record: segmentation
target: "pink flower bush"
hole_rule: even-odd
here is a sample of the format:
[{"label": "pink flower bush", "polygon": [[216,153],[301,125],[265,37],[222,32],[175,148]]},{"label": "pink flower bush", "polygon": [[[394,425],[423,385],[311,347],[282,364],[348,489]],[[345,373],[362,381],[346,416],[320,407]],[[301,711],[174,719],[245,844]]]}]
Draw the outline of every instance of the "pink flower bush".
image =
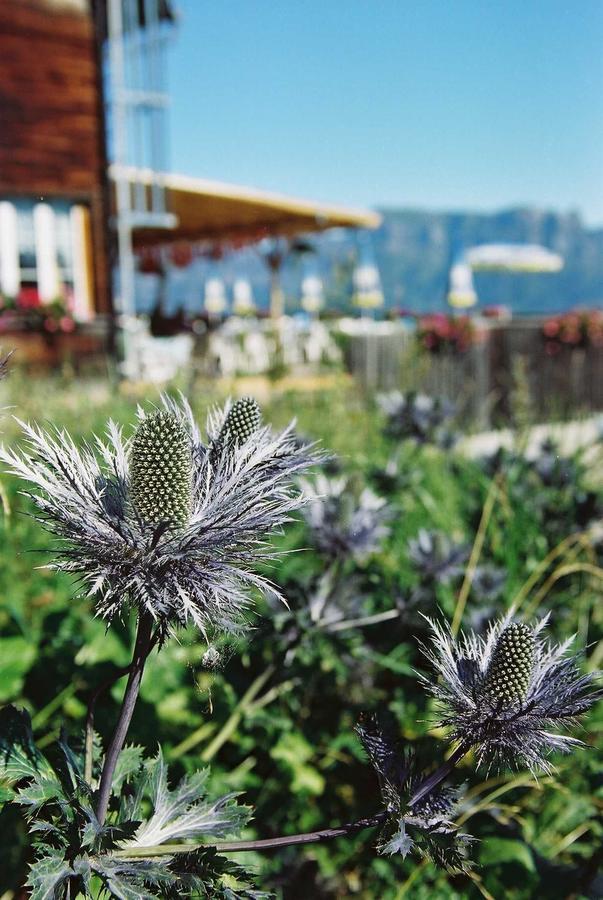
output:
[{"label": "pink flower bush", "polygon": [[419,317],[417,328],[417,335],[420,345],[431,353],[441,353],[445,352],[458,353],[463,353],[479,340],[479,335],[470,316],[451,316],[440,312]]},{"label": "pink flower bush", "polygon": [[548,319],[542,326],[542,331],[545,342],[545,350],[548,355],[554,356],[560,353],[564,347],[571,348],[603,347],[603,310],[575,310]]}]

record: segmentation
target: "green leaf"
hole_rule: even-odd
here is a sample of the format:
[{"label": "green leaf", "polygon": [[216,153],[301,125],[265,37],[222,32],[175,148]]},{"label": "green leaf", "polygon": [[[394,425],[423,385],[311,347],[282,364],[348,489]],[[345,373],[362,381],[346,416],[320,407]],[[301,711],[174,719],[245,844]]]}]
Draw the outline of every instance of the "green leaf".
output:
[{"label": "green leaf", "polygon": [[139,772],[142,765],[143,757],[143,748],[139,746],[128,745],[123,748],[118,759],[112,784],[112,791],[115,795],[119,795],[123,784],[128,782]]},{"label": "green leaf", "polygon": [[438,867],[452,873],[467,872],[471,869],[472,863],[468,856],[468,851],[472,841],[469,835],[459,832],[453,827],[439,826],[432,828],[418,828],[409,826],[417,851],[421,856],[430,860]]},{"label": "green leaf", "polygon": [[91,860],[91,866],[94,872],[102,879],[104,887],[115,900],[147,900],[160,894],[149,891],[149,886],[168,885],[175,878],[166,870],[164,861],[144,860],[122,860],[107,856],[102,856]]},{"label": "green leaf", "polygon": [[[46,759],[34,745],[29,715],[24,710],[20,710],[13,706],[8,706],[0,710],[0,784],[2,788],[0,799],[14,799],[19,803],[29,806],[34,810],[47,800],[62,796],[61,787],[54,771]],[[9,788],[25,780],[31,782],[15,794],[10,795]]]},{"label": "green leaf", "polygon": [[0,641],[0,703],[14,698],[21,692],[24,677],[29,670],[36,656],[36,650],[34,644],[19,636],[5,637]]},{"label": "green leaf", "polygon": [[271,750],[271,755],[274,759],[283,763],[290,771],[292,778],[291,787],[294,792],[305,792],[316,796],[323,793],[325,785],[325,780],[322,774],[308,763],[314,754],[314,750],[307,740],[300,734],[289,732],[280,737],[277,743]]},{"label": "green leaf", "polygon": [[26,786],[17,791],[15,798],[16,802],[24,806],[29,807],[32,813],[40,809],[43,804],[56,799],[65,799],[59,782],[53,778],[37,778]]},{"label": "green leaf", "polygon": [[[128,809],[129,813],[140,808],[140,800],[145,795],[149,797],[153,811],[149,819],[142,822],[134,838],[124,843],[124,847],[149,847],[175,840],[197,837],[201,835],[219,837],[240,829],[248,819],[249,813],[248,808],[235,804],[233,793],[213,801],[206,799],[209,770],[199,771],[183,778],[174,790],[169,790],[167,768],[160,748],[156,758],[147,762],[135,786],[136,800]],[[139,818],[137,814],[129,818]]]},{"label": "green leaf", "polygon": [[209,847],[200,850],[174,855],[169,864],[169,870],[177,876],[176,888],[166,894],[169,900],[178,900],[183,896],[210,898],[214,900],[269,900],[272,895],[256,890],[254,886],[254,877],[239,864],[217,853],[214,848]]},{"label": "green leaf", "polygon": [[55,900],[59,895],[58,890],[65,881],[74,874],[69,862],[64,859],[62,851],[47,849],[43,858],[32,864],[26,884],[31,888],[30,900]]},{"label": "green leaf", "polygon": [[479,856],[481,864],[485,866],[499,865],[509,863],[516,863],[532,873],[536,871],[532,854],[529,846],[518,840],[495,837],[490,837],[483,841]]}]

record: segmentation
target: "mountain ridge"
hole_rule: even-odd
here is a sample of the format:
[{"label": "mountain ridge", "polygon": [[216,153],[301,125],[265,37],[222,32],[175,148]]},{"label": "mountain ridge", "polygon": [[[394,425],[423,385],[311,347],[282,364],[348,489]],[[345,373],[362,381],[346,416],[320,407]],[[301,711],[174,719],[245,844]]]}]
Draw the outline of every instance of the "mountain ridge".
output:
[{"label": "mountain ridge", "polygon": [[553,274],[529,274],[486,272],[475,273],[474,278],[480,306],[505,304],[518,313],[556,312],[579,305],[603,305],[603,227],[587,227],[576,212],[561,213],[521,206],[489,212],[445,211],[437,212],[418,209],[380,208],[384,223],[371,236],[372,249],[379,269],[388,306],[401,306],[424,311],[444,308],[448,270],[452,260],[461,250],[483,243],[537,243],[561,254],[565,261],[563,271]]}]

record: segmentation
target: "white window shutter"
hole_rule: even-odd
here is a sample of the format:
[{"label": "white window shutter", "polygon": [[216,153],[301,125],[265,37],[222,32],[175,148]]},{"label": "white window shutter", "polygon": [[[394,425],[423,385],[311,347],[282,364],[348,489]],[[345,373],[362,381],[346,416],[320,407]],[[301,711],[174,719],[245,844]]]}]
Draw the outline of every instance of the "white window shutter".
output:
[{"label": "white window shutter", "polygon": [[37,203],[33,210],[38,285],[38,292],[42,303],[48,303],[60,296],[61,290],[57,258],[55,214],[51,206],[46,203]]},{"label": "white window shutter", "polygon": [[17,212],[14,204],[8,201],[0,201],[0,291],[5,297],[13,298],[18,295],[21,287],[20,274],[17,226]]}]

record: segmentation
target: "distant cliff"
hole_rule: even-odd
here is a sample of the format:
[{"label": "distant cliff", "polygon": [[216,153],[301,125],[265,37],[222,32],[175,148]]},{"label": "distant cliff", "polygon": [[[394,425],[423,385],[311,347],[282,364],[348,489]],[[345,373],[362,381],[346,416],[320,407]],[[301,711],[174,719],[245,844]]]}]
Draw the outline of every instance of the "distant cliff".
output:
[{"label": "distant cliff", "polygon": [[587,229],[576,214],[559,214],[528,209],[515,209],[489,214],[455,213],[436,213],[407,210],[383,210],[384,220],[382,227],[371,236],[371,243],[381,274],[387,304],[421,310],[442,309],[448,272],[452,256],[461,249],[488,242],[538,243],[561,254],[565,260],[565,268],[558,274],[536,274],[476,273],[475,283],[480,305],[506,304],[519,313],[559,311],[577,305],[603,305],[603,229]]}]

